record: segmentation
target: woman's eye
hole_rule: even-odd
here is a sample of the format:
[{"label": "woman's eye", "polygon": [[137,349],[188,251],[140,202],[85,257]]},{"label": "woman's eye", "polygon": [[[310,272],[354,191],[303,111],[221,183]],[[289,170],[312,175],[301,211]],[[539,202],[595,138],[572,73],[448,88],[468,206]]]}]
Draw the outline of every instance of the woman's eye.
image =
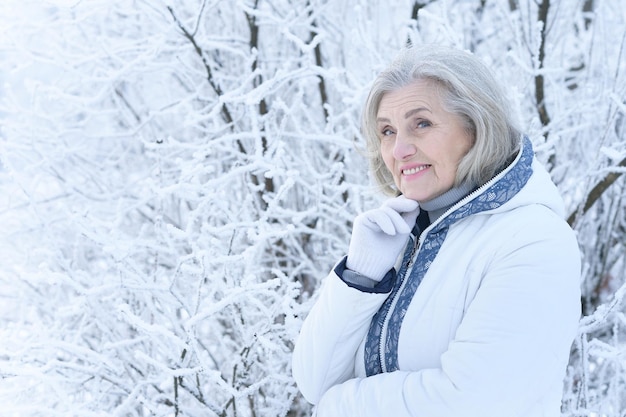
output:
[{"label": "woman's eye", "polygon": [[390,136],[394,134],[393,130],[389,128],[384,128],[383,130],[382,128],[381,135],[382,137],[386,137]]},{"label": "woman's eye", "polygon": [[418,120],[416,124],[416,125],[418,128],[422,128],[431,126],[431,123],[427,120]]}]

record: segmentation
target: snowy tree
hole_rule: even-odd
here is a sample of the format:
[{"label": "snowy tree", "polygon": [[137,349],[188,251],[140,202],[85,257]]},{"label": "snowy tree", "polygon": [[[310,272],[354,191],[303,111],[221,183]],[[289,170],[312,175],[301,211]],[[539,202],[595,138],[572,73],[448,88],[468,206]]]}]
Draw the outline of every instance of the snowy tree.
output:
[{"label": "snowy tree", "polygon": [[290,375],[290,352],[301,323],[324,276],[347,250],[353,216],[378,204],[381,197],[369,181],[359,131],[359,114],[369,83],[399,49],[408,44],[441,42],[472,50],[493,68],[519,104],[519,117],[564,196],[584,257],[582,319],[564,389],[563,415],[622,415],[626,409],[623,359],[626,230],[624,180],[626,166],[625,17],[619,0],[550,1],[546,0],[439,0],[386,3],[361,0],[243,0],[230,2],[207,0],[9,0],[0,4],[1,103],[0,118],[2,225],[0,280],[0,398],[6,415],[123,416],[305,416],[311,409],[299,395]]},{"label": "snowy tree", "polygon": [[106,1],[40,8],[38,2],[19,7],[34,7],[38,14],[19,15],[5,27],[11,96],[6,99],[3,149],[8,200],[5,215],[15,220],[5,246],[16,246],[4,263],[5,321],[11,325],[4,332],[4,404],[17,413],[82,415],[285,415],[297,394],[288,370],[291,345],[320,270],[327,269],[347,241],[350,213],[360,209],[360,200],[349,196],[359,191],[365,168],[347,173],[343,165],[356,156],[353,146],[358,100],[345,103],[340,90],[354,87],[341,68],[331,62],[321,65],[320,27],[331,24],[316,12],[323,4],[211,4],[207,2],[165,3]]}]

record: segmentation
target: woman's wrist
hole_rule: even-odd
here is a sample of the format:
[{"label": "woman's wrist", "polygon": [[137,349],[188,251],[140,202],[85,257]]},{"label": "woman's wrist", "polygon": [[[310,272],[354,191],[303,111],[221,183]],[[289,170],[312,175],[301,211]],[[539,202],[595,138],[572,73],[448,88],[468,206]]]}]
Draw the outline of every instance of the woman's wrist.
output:
[{"label": "woman's wrist", "polygon": [[361,286],[370,288],[374,288],[380,281],[368,277],[350,269],[346,268],[343,272],[342,279],[348,283],[355,284]]},{"label": "woman's wrist", "polygon": [[396,272],[394,268],[392,268],[385,274],[381,280],[376,280],[349,269],[346,264],[348,257],[344,257],[337,265],[334,269],[335,274],[346,284],[351,287],[367,293],[386,293],[390,292],[396,279]]}]

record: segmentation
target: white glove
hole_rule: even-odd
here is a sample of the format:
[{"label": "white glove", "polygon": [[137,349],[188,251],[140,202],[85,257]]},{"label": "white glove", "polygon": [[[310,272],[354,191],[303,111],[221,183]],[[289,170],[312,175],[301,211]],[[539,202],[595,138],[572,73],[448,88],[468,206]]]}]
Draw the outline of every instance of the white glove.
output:
[{"label": "white glove", "polygon": [[400,253],[407,243],[408,237],[416,221],[419,211],[418,203],[403,196],[386,200],[380,208],[365,212],[355,217],[346,264],[347,269],[379,282],[394,265]]}]

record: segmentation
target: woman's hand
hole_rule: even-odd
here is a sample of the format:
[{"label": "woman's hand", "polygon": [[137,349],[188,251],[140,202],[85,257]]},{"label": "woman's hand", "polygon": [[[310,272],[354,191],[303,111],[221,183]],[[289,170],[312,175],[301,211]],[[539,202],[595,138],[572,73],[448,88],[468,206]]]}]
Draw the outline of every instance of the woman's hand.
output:
[{"label": "woman's hand", "polygon": [[419,210],[418,203],[403,196],[388,200],[379,208],[362,213],[355,218],[346,264],[347,268],[373,280],[380,281],[394,265],[398,256],[406,244],[409,234],[415,223]]}]

